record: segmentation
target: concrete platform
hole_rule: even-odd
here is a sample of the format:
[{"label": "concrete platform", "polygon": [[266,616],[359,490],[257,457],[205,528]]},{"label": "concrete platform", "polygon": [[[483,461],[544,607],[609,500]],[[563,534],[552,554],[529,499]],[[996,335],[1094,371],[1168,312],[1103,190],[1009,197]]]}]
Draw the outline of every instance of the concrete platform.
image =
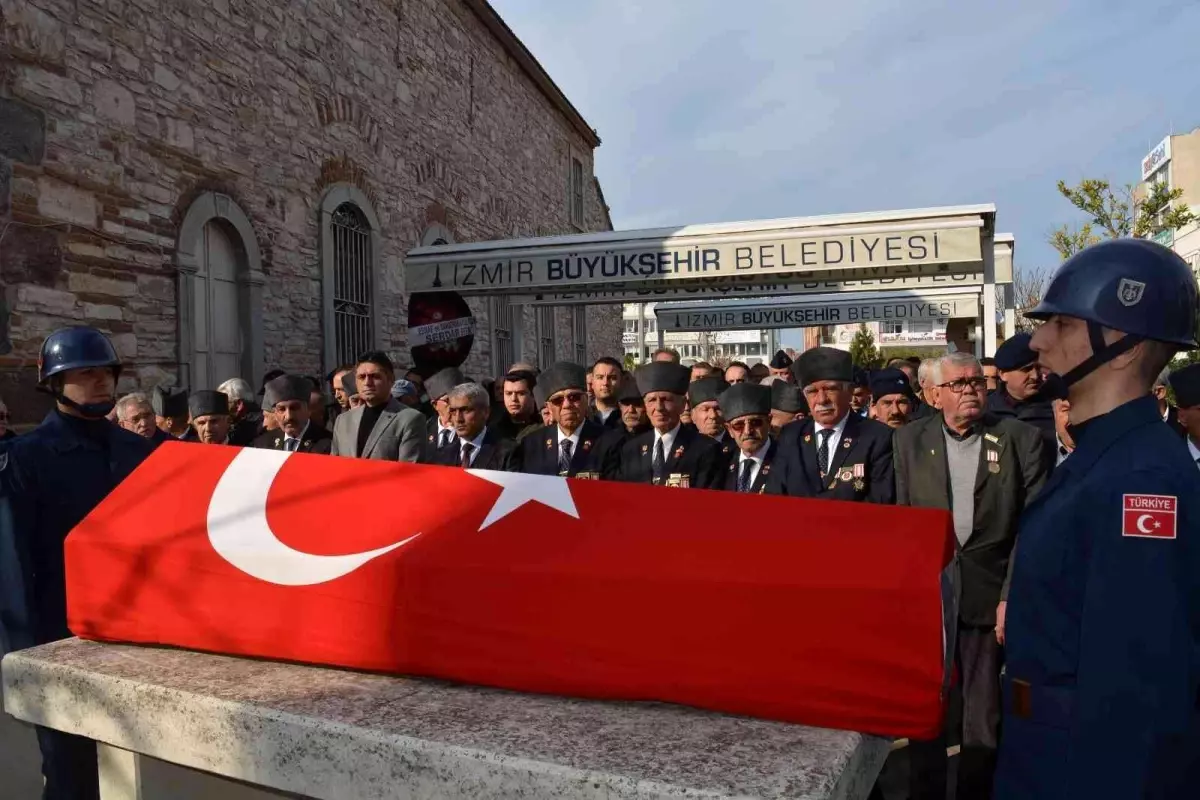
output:
[{"label": "concrete platform", "polygon": [[186,796],[242,797],[242,793],[221,788],[240,785],[320,799],[505,798],[791,798],[795,800],[854,800],[867,797],[891,745],[888,740],[852,733],[722,715],[660,704],[606,703],[521,694],[427,680],[408,679],[154,648],[94,643],[71,639],[12,654],[3,659],[4,709],[18,719],[85,736],[106,744],[100,754],[105,800],[185,796],[153,776],[161,767],[186,768],[191,780],[212,782],[211,794],[189,789]]}]

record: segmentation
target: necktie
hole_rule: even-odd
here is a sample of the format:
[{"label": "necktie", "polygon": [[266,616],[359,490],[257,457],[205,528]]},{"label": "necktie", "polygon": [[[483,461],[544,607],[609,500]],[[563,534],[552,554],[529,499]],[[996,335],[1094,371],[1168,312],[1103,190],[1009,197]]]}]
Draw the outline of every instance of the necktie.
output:
[{"label": "necktie", "polygon": [[1060,459],[1065,458],[1069,455],[1068,449],[1064,446],[1059,446],[1058,450]]},{"label": "necktie", "polygon": [[471,455],[475,448],[473,444],[469,442],[462,444],[460,466],[463,468],[469,468],[471,465]]},{"label": "necktie", "polygon": [[747,458],[742,462],[742,467],[737,486],[737,491],[743,493],[749,492],[752,484],[751,477],[752,471],[756,462],[752,459]]},{"label": "necktie", "polygon": [[289,452],[293,452],[297,449],[298,441],[297,439],[288,437],[289,438],[285,438],[285,450]]},{"label": "necktie", "polygon": [[560,453],[558,461],[559,474],[565,474],[569,473],[572,456],[572,441],[568,439],[564,439],[561,443],[560,448]]},{"label": "necktie", "polygon": [[823,429],[818,432],[820,439],[820,443],[818,451],[818,464],[820,473],[823,479],[827,472],[829,467],[829,440],[835,430],[832,429]]},{"label": "necktie", "polygon": [[665,463],[663,440],[660,436],[656,441],[653,457],[652,468],[652,476],[656,482],[661,482],[663,476],[662,474]]},{"label": "necktie", "polygon": [[440,441],[438,447],[441,448],[447,447],[451,441],[452,431],[449,429],[444,429],[441,433]]}]

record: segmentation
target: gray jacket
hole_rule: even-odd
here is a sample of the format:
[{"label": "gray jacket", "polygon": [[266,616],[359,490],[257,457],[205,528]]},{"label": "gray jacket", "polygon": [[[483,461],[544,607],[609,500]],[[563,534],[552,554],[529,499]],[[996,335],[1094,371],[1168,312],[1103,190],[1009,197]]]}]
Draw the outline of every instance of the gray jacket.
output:
[{"label": "gray jacket", "polygon": [[[425,419],[420,413],[403,405],[395,399],[391,399],[377,421],[366,442],[361,457],[376,460],[418,462],[425,439]],[[356,455],[359,428],[363,413],[363,406],[338,415],[334,425],[331,454],[352,457]]]}]

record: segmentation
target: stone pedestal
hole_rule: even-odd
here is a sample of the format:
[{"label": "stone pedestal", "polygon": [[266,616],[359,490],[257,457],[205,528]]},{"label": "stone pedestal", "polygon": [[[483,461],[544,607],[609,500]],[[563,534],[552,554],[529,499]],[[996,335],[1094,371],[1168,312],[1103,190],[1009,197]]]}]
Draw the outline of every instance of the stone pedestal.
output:
[{"label": "stone pedestal", "polygon": [[8,655],[3,662],[4,709],[19,719],[98,740],[104,800],[217,797],[226,800],[286,795],[335,800],[510,798],[790,798],[814,800],[865,798],[886,756],[889,741],[859,734],[721,715],[661,704],[607,703],[513,693],[476,687],[162,649],[95,643],[72,639]]}]

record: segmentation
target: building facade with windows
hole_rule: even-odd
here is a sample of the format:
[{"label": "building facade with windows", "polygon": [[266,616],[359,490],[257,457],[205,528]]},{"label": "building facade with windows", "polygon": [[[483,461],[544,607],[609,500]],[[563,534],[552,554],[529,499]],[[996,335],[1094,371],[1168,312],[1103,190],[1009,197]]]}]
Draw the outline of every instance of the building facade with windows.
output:
[{"label": "building facade with windows", "polygon": [[[688,365],[702,361],[711,362],[716,359],[727,361],[740,361],[749,365],[768,362],[778,347],[778,331],[752,330],[751,331],[663,332],[663,346],[679,351],[682,364]],[[624,303],[622,314],[624,354],[633,358],[636,363],[645,363],[659,346],[655,303]]]},{"label": "building facade with windows", "polygon": [[[1141,160],[1141,181],[1134,193],[1136,197],[1144,197],[1151,184],[1164,183],[1171,189],[1183,189],[1180,201],[1187,204],[1196,214],[1200,216],[1200,127],[1187,134],[1169,135],[1160,142]],[[1177,231],[1164,231],[1154,236],[1155,240],[1171,248],[1188,262],[1200,279],[1200,222],[1195,222]]]},{"label": "building facade with windows", "polygon": [[[45,404],[33,393],[38,348],[49,331],[68,324],[94,324],[109,333],[127,365],[121,389],[165,383],[204,389],[236,375],[257,383],[269,368],[319,375],[369,348],[384,349],[399,364],[410,364],[404,253],[421,244],[612,229],[591,159],[599,137],[485,0],[453,0],[278,3],[265,0],[148,3],[28,0],[0,14],[0,281],[0,392],[19,421],[31,421]],[[463,370],[478,378],[498,374],[519,358],[543,365],[558,358],[588,359],[621,351],[621,314],[615,307],[524,308],[495,297],[468,300],[476,325],[475,342]]]},{"label": "building facade with windows", "polygon": [[[945,347],[948,341],[947,334],[949,318],[919,320],[888,320],[862,323],[874,336],[875,344],[886,356],[888,348]],[[806,328],[806,348],[822,345],[848,350],[860,327],[856,324]]]}]

